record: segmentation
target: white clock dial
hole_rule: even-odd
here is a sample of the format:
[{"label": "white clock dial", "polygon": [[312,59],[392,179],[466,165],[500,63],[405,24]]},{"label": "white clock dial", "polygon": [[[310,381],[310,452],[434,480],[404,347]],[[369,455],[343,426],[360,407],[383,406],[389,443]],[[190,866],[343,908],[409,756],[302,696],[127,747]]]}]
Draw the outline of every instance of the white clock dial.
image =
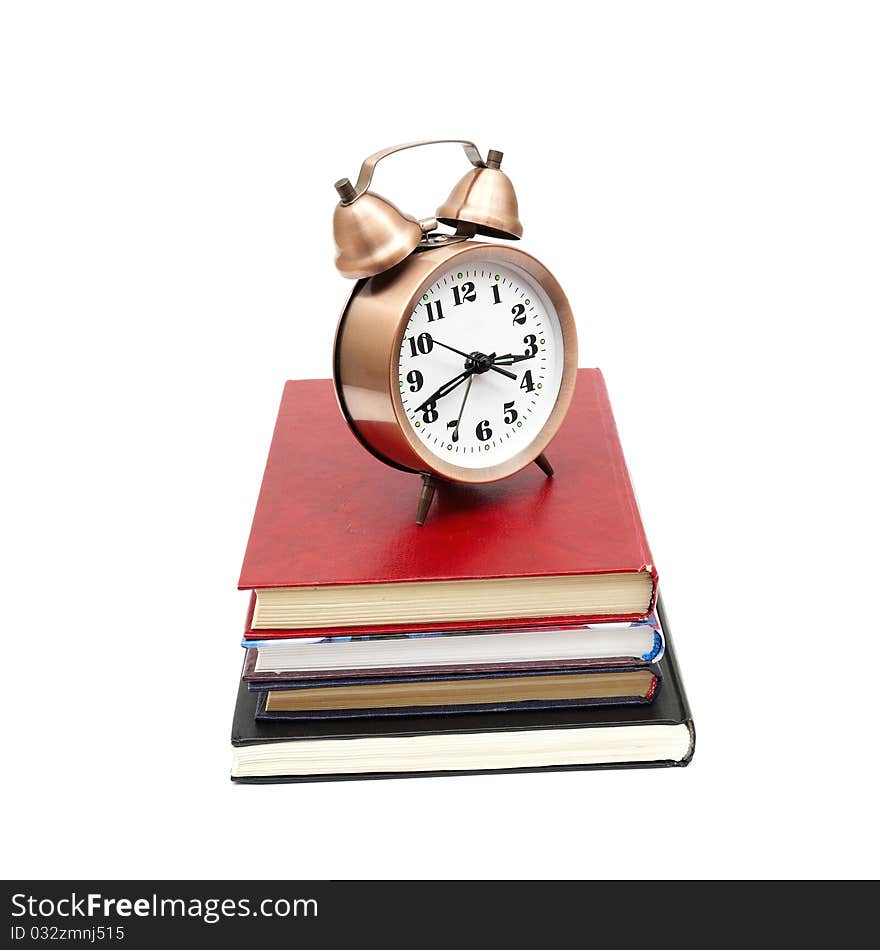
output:
[{"label": "white clock dial", "polygon": [[519,267],[483,260],[450,267],[425,292],[409,318],[401,345],[398,368],[402,405],[412,430],[430,453],[452,464],[471,469],[485,468],[508,461],[537,437],[550,416],[558,397],[563,369],[564,345],[557,313],[541,287]]}]

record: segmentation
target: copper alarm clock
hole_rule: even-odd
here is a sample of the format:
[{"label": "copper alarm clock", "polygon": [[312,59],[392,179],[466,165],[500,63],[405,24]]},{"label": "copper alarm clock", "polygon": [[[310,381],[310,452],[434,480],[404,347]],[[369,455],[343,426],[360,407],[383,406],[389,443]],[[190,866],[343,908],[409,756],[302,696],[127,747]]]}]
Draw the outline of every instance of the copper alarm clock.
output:
[{"label": "copper alarm clock", "polygon": [[[482,484],[511,476],[534,461],[549,477],[554,472],[544,452],[562,422],[572,396],[577,370],[577,340],[572,312],[564,292],[549,270],[531,255],[505,244],[474,240],[478,236],[514,242],[522,236],[516,196],[508,176],[501,170],[502,152],[489,150],[485,162],[472,141],[437,140],[394,146],[365,159],[355,186],[347,178],[335,183],[340,200],[333,217],[337,267],[344,276],[357,279],[337,327],[334,352],[334,380],[340,407],[355,436],[379,461],[423,476],[416,521],[423,525],[438,481]],[[369,189],[376,163],[395,152],[418,146],[449,143],[461,144],[472,166],[433,217],[417,221]],[[440,224],[455,230],[442,233]]]}]

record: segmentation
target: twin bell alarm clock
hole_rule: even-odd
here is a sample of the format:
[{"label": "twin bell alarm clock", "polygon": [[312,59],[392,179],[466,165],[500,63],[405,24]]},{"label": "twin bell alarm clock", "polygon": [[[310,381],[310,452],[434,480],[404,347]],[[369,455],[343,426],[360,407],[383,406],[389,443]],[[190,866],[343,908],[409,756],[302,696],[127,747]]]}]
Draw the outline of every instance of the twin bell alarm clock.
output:
[{"label": "twin bell alarm clock", "polygon": [[[383,149],[364,160],[356,184],[345,178],[335,184],[340,199],[333,216],[337,268],[343,276],[357,280],[338,324],[334,350],[334,381],[340,407],[354,435],[377,459],[392,467],[423,476],[416,521],[424,525],[438,482],[485,483],[508,477],[534,462],[549,476],[554,472],[544,452],[568,410],[577,374],[577,341],[572,311],[564,292],[549,270],[532,256],[504,242],[518,242],[523,232],[513,185],[501,168],[503,153],[491,149],[484,160],[473,142],[464,140],[430,140]],[[433,217],[417,220],[369,189],[376,165],[388,156],[409,148],[451,143],[461,144],[471,166]]]}]

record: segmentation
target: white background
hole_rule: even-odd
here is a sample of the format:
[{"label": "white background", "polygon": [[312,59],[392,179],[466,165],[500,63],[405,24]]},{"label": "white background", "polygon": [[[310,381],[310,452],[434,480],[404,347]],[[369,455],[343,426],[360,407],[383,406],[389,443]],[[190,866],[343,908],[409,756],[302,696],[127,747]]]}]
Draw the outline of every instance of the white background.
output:
[{"label": "white background", "polygon": [[[0,17],[0,316],[2,320],[3,840],[0,867],[6,876],[210,877],[853,876],[878,874],[877,366],[880,240],[879,29],[876,5],[851,3],[438,3],[4,3]],[[349,284],[335,273],[330,230],[335,178],[355,175],[364,155],[394,142],[445,135],[504,150],[526,230],[522,244],[556,272],[576,311],[583,364],[603,367],[659,570],[699,734],[690,769],[252,787],[230,785],[228,739],[247,596],[235,587],[283,380],[329,375],[332,332]],[[399,156],[381,166],[374,187],[417,216],[430,215],[468,164],[455,147]]]}]

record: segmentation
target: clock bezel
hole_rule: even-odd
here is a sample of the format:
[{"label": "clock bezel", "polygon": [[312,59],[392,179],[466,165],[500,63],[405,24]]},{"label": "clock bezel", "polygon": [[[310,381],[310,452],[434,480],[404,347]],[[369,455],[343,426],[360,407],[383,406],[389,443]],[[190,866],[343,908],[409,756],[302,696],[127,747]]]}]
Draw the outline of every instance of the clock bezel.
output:
[{"label": "clock bezel", "polygon": [[[417,435],[403,405],[399,385],[399,363],[396,358],[391,367],[390,387],[396,415],[409,445],[438,476],[451,481],[485,483],[499,480],[514,474],[534,461],[555,435],[569,405],[574,386],[574,379],[566,386],[567,376],[576,377],[577,354],[573,315],[564,292],[549,270],[532,256],[518,249],[486,243],[465,245],[458,254],[451,255],[442,267],[435,270],[415,291],[410,299],[406,319],[400,323],[393,345],[393,353],[399,354],[412,312],[424,293],[436,282],[439,270],[446,270],[454,260],[459,267],[469,260],[487,260],[512,265],[523,271],[543,290],[557,314],[563,343],[563,366],[559,392],[548,419],[533,439],[522,449],[504,462],[473,468],[453,464],[432,452]],[[573,371],[566,372],[571,366],[570,349],[574,338]]]},{"label": "clock bezel", "polygon": [[[567,298],[555,277],[540,261],[520,249],[491,243],[472,241],[415,252],[393,269],[357,284],[340,320],[335,343],[334,377],[341,410],[360,442],[382,461],[411,472],[434,475],[448,481],[471,484],[485,484],[508,477],[528,466],[541,454],[556,434],[569,407],[577,375],[577,337],[573,315]],[[421,297],[437,279],[437,273],[452,265],[478,260],[494,260],[520,269],[539,285],[556,311],[564,349],[560,386],[553,409],[537,435],[521,450],[505,461],[479,468],[460,467],[433,454],[417,436],[405,412],[399,390],[399,352],[412,312]]]}]

